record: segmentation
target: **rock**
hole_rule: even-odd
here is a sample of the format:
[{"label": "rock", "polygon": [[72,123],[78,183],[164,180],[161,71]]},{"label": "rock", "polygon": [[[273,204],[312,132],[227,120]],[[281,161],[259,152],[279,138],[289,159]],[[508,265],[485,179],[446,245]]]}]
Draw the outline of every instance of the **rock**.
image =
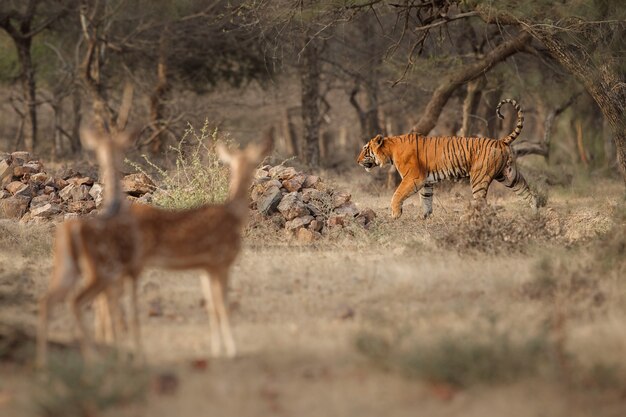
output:
[{"label": "rock", "polygon": [[310,215],[306,215],[304,216],[295,218],[285,223],[285,229],[292,230],[294,230],[303,227],[307,225],[313,221],[314,217]]},{"label": "rock", "polygon": [[332,195],[333,199],[333,208],[337,208],[341,206],[350,201],[351,197],[351,194],[347,192],[343,191],[337,191]]},{"label": "rock", "polygon": [[300,190],[306,178],[307,177],[303,174],[297,174],[291,178],[287,179],[282,182],[282,186],[288,191],[291,192],[295,192]]},{"label": "rock", "polygon": [[29,152],[23,151],[16,151],[11,154],[12,162],[13,160],[13,165],[22,165],[30,161],[31,157]]},{"label": "rock", "polygon": [[29,183],[39,186],[44,185],[50,181],[50,177],[47,173],[43,172],[39,172],[31,175],[29,179]]},{"label": "rock", "polygon": [[75,219],[79,218],[81,216],[77,213],[65,213],[63,217],[64,220],[68,220]]},{"label": "rock", "polygon": [[63,188],[59,191],[59,197],[64,201],[65,201],[69,200],[72,196],[72,192],[76,187],[77,186],[73,184],[69,184]]},{"label": "rock", "polygon": [[294,167],[286,167],[282,165],[278,165],[269,169],[268,173],[272,178],[277,179],[282,181],[294,177],[297,173]]},{"label": "rock", "polygon": [[357,221],[363,225],[367,225],[376,218],[376,214],[373,210],[369,208],[364,208],[366,209],[361,210],[359,214],[357,216]]},{"label": "rock", "polygon": [[12,168],[10,160],[6,159],[2,159],[1,161],[0,159],[0,182],[4,180],[6,178],[11,176],[13,171]]},{"label": "rock", "polygon": [[275,186],[271,186],[258,198],[256,202],[257,210],[262,213],[267,215],[275,211],[279,204],[281,200],[282,195],[279,188]]},{"label": "rock", "polygon": [[269,178],[269,173],[267,170],[261,169],[257,169],[254,174],[254,179],[257,180],[261,180],[267,178]]},{"label": "rock", "polygon": [[284,217],[279,213],[275,213],[269,217],[271,224],[273,224],[276,229],[282,229],[285,227],[286,221]]},{"label": "rock", "polygon": [[89,189],[89,194],[95,202],[96,206],[100,206],[102,202],[103,198],[103,187],[100,183],[96,183]]},{"label": "rock", "polygon": [[88,185],[90,186],[94,184],[94,180],[89,177],[85,176],[83,177],[75,177],[68,179],[68,182],[77,186],[84,185]]},{"label": "rock", "polygon": [[43,194],[32,198],[30,204],[31,212],[34,208],[50,203],[51,197],[50,195]]},{"label": "rock", "polygon": [[51,186],[55,188],[57,190],[61,190],[68,186],[70,184],[65,180],[58,178],[50,177],[50,179],[43,184],[46,186]]},{"label": "rock", "polygon": [[96,208],[96,202],[92,200],[76,200],[74,201],[69,201],[67,204],[67,211],[74,213],[80,213],[84,214],[90,212]]},{"label": "rock", "polygon": [[142,173],[135,174],[130,174],[125,176],[121,181],[122,185],[122,190],[128,194],[132,195],[137,197],[149,192],[153,192],[156,188],[154,184],[150,178],[146,175]]},{"label": "rock", "polygon": [[91,199],[91,197],[89,193],[90,189],[91,188],[86,185],[78,185],[73,188],[70,192],[71,198],[75,201],[83,201]]},{"label": "rock", "polygon": [[338,215],[344,215],[352,217],[356,217],[359,213],[359,211],[355,204],[351,202],[348,202],[334,209],[333,212],[334,213]]},{"label": "rock", "polygon": [[282,186],[281,182],[277,180],[270,179],[270,180],[264,182],[253,186],[251,193],[251,198],[253,202],[256,202],[268,189],[272,187],[276,187],[280,189]]},{"label": "rock", "polygon": [[44,193],[46,194],[50,194],[54,193],[55,189],[54,187],[50,186],[45,186],[44,189]]},{"label": "rock", "polygon": [[25,184],[20,181],[13,181],[6,185],[5,188],[8,191],[12,194],[14,194],[24,186]]},{"label": "rock", "polygon": [[315,231],[309,230],[311,229],[302,228],[297,231],[296,236],[296,237],[299,242],[306,243],[311,243],[321,238],[321,234]]},{"label": "rock", "polygon": [[308,228],[313,231],[317,232],[321,232],[321,231],[323,227],[323,222],[316,219],[313,219],[309,224]]},{"label": "rock", "polygon": [[5,190],[0,190],[0,199],[6,198],[12,195],[11,194],[11,193]]},{"label": "rock", "polygon": [[22,195],[13,196],[0,200],[0,217],[3,218],[19,219],[25,214],[28,208],[30,201],[30,197],[20,196]]},{"label": "rock", "polygon": [[280,213],[288,220],[290,220],[309,214],[309,211],[301,200],[300,200],[297,192],[293,192],[288,194],[283,197],[277,208]]},{"label": "rock", "polygon": [[25,184],[19,181],[15,181],[6,186],[7,191],[11,192],[14,196],[20,195],[18,196],[24,196],[29,198],[29,199],[33,197],[36,193],[33,187],[29,184]]},{"label": "rock", "polygon": [[61,208],[59,205],[52,203],[47,203],[31,209],[30,213],[32,217],[49,217],[57,214],[61,212]]},{"label": "rock", "polygon": [[34,164],[28,163],[27,164],[15,166],[13,170],[13,176],[16,177],[22,177],[26,175],[36,174],[36,173],[40,172],[40,170],[38,166]]},{"label": "rock", "polygon": [[344,225],[344,217],[335,215],[336,216],[331,216],[327,221],[327,225],[330,227],[343,227]]},{"label": "rock", "polygon": [[332,202],[331,197],[326,193],[322,191],[312,188],[303,188],[301,192],[302,196],[302,201],[306,203],[315,200],[319,202],[323,202],[328,201],[329,205]]},{"label": "rock", "polygon": [[313,175],[307,175],[307,176],[302,186],[304,188],[314,188],[320,181],[320,180],[319,176]]},{"label": "rock", "polygon": [[79,173],[75,171],[71,168],[64,168],[63,170],[59,172],[58,177],[59,177],[64,180],[68,180],[68,179],[76,176],[80,176],[80,173]]},{"label": "rock", "polygon": [[152,193],[146,193],[135,201],[136,203],[149,205],[150,204],[151,204],[153,196]]}]

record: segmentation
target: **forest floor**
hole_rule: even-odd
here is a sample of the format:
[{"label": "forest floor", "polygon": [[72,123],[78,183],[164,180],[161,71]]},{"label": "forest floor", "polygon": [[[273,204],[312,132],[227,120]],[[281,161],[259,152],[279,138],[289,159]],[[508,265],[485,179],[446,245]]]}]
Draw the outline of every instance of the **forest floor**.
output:
[{"label": "forest floor", "polygon": [[[436,188],[433,217],[423,221],[418,197],[407,200],[402,218],[394,222],[389,215],[390,192],[358,179],[347,181],[336,178],[336,184],[350,191],[359,207],[371,207],[379,214],[369,231],[355,228],[309,246],[290,242],[262,227],[248,230],[245,247],[232,270],[230,296],[232,325],[240,354],[236,359],[209,359],[208,321],[196,272],[145,271],[140,282],[141,320],[148,365],[142,369],[105,360],[83,369],[73,353],[58,353],[48,377],[32,369],[32,345],[14,355],[0,337],[0,415],[5,416],[48,415],[173,416],[215,415],[239,417],[265,415],[304,416],[583,416],[623,416],[626,412],[626,289],[623,258],[625,237],[613,232],[624,224],[618,213],[623,202],[623,183],[606,179],[550,187],[547,205],[536,216],[507,190],[496,184],[490,192],[488,216],[468,217],[469,185],[462,183]],[[54,225],[0,224],[0,324],[35,329],[38,297],[45,291],[52,265],[51,248]],[[74,333],[67,310],[58,307],[51,328],[52,340],[71,341]],[[363,178],[368,174],[354,170],[349,178]]]}]

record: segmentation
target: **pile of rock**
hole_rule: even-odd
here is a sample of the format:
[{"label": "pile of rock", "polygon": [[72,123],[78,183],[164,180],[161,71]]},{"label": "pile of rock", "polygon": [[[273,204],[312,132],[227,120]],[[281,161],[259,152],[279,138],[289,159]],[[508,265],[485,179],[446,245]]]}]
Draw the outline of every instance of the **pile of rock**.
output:
[{"label": "pile of rock", "polygon": [[[8,154],[0,154],[0,218],[7,218],[18,219],[23,222],[40,219],[52,219],[56,220],[74,217],[91,212],[101,206],[103,195],[103,186],[90,177],[82,175],[71,169],[67,169],[55,176],[46,173],[42,162],[32,158],[28,152],[21,151]],[[145,200],[149,198],[149,192],[155,188],[152,183],[144,174],[132,174],[123,179],[123,189],[131,196]]]},{"label": "pile of rock", "polygon": [[368,208],[360,209],[351,200],[351,195],[347,192],[333,189],[320,180],[318,176],[299,172],[294,168],[281,165],[274,166],[266,165],[256,171],[251,193],[251,207],[253,211],[253,222],[258,221],[269,220],[276,229],[284,229],[288,236],[292,236],[303,242],[311,242],[334,229],[341,228],[355,222],[366,228],[375,217],[374,211]]}]

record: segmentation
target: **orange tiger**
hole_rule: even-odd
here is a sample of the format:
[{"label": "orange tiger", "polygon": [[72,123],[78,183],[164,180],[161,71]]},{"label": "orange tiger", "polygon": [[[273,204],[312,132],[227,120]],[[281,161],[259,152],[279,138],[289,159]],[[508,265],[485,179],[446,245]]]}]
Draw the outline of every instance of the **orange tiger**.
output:
[{"label": "orange tiger", "polygon": [[496,113],[499,118],[503,118],[500,109],[503,104],[511,103],[517,112],[517,123],[513,132],[501,139],[470,137],[425,137],[414,133],[390,137],[377,136],[364,145],[356,161],[368,171],[375,166],[383,166],[391,162],[403,178],[392,198],[391,204],[392,218],[401,217],[403,201],[418,191],[422,202],[424,219],[432,213],[433,184],[443,179],[456,179],[469,177],[474,200],[479,203],[485,202],[490,183],[495,179],[514,191],[531,205],[533,209],[537,210],[537,201],[524,178],[517,168],[514,155],[510,145],[519,135],[523,126],[524,117],[520,106],[515,100],[505,99],[496,106]]}]

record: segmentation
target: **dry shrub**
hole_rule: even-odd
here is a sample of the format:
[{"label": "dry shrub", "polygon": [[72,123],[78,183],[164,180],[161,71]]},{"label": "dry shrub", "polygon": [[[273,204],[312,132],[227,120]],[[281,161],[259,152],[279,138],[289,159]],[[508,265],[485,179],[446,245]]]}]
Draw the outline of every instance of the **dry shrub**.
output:
[{"label": "dry shrub", "polygon": [[481,207],[471,205],[461,219],[458,224],[452,224],[441,236],[435,236],[436,242],[442,247],[448,249],[453,248],[459,251],[473,251],[491,253],[523,251],[529,242],[548,240],[555,236],[548,224],[549,219],[546,215],[540,214],[527,216],[509,217],[501,216],[493,206],[485,205]]},{"label": "dry shrub", "polygon": [[35,393],[34,401],[38,410],[38,414],[44,416],[90,416],[101,415],[103,411],[130,404],[143,398],[147,391],[149,379],[146,370],[120,364],[119,359],[112,356],[102,360],[85,362],[76,352],[67,352],[63,355],[52,355],[45,377],[39,382],[39,386]]},{"label": "dry shrub", "polygon": [[362,332],[355,339],[355,348],[378,366],[388,370],[396,371],[410,378],[418,378],[435,383],[443,383],[458,387],[466,387],[476,383],[491,384],[514,381],[522,377],[533,376],[541,372],[546,372],[552,365],[553,348],[546,332],[541,332],[525,338],[513,338],[513,333],[492,330],[489,334],[480,336],[480,332],[472,332],[441,336],[423,341],[415,342],[405,346],[398,340],[393,340],[378,334]]},{"label": "dry shrub", "polygon": [[55,225],[51,223],[31,224],[26,225],[12,220],[0,220],[0,250],[6,253],[19,253],[26,257],[32,257],[36,258],[49,256],[51,254]]}]

